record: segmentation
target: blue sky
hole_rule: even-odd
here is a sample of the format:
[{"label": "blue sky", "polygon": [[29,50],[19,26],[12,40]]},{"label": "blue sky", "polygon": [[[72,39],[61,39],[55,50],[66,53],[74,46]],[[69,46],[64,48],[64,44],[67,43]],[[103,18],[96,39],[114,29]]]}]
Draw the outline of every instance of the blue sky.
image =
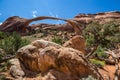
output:
[{"label": "blue sky", "polygon": [[[120,0],[0,0],[0,22],[1,22],[5,21],[8,17],[13,16],[18,16],[26,18],[31,18],[39,16],[53,16],[63,18],[72,18],[79,13],[95,13],[100,12],[113,11],[117,10],[120,11]],[[55,21],[55,22],[56,23],[61,21]],[[49,21],[44,21],[47,22],[49,23]]]}]

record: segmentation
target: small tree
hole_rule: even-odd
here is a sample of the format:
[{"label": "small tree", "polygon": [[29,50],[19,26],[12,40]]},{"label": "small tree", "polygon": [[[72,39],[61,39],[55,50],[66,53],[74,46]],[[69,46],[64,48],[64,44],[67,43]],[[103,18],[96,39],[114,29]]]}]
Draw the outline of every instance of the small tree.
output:
[{"label": "small tree", "polygon": [[96,22],[94,22],[88,25],[84,31],[84,36],[86,39],[87,45],[90,46],[94,45],[95,44],[99,44],[103,47],[112,48],[114,48],[116,44],[120,43],[120,25],[119,24],[112,21],[104,24],[100,24]]},{"label": "small tree", "polygon": [[[14,55],[17,51],[17,50],[23,46],[27,45],[29,42],[28,40],[24,39],[22,39],[20,35],[18,33],[14,32],[13,33],[12,35],[8,35],[2,32],[0,32],[1,35],[0,36],[1,37],[0,42],[0,47],[1,51],[0,56],[2,58],[8,55]],[[5,35],[2,35],[3,34]]]},{"label": "small tree", "polygon": [[93,47],[95,45],[99,45],[99,46],[95,52],[96,55],[103,58],[107,58],[107,56],[104,52],[104,51],[106,48],[113,49],[116,47],[116,44],[120,43],[120,25],[117,23],[113,21],[103,24],[100,24],[96,22],[94,22],[88,25],[83,32],[83,34],[86,40],[87,46]]}]

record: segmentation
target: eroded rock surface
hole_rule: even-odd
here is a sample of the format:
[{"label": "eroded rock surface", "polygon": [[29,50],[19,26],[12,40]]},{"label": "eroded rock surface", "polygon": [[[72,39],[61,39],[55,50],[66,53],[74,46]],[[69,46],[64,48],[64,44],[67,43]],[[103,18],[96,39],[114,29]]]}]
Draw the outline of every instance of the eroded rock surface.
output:
[{"label": "eroded rock surface", "polygon": [[120,22],[120,12],[118,11],[112,11],[110,12],[104,12],[93,14],[79,14],[74,17],[74,20],[85,25],[90,23],[94,21],[96,21],[100,23],[104,23],[108,22],[112,20],[114,20],[118,22]]},{"label": "eroded rock surface", "polygon": [[70,47],[80,51],[84,54],[82,55],[84,55],[88,54],[86,52],[86,46],[84,37],[83,37],[79,35],[78,35],[76,36],[75,36],[63,44],[64,47]]},{"label": "eroded rock surface", "polygon": [[[80,78],[87,77],[89,75],[91,75],[100,80],[101,78],[100,74],[98,73],[96,68],[87,61],[82,54],[83,53],[79,51],[72,48],[69,48],[63,47],[55,43],[43,40],[38,40],[31,43],[31,44],[21,48],[21,49],[18,50],[17,55],[17,56],[22,63],[23,65],[24,63],[25,68],[30,70],[33,71],[45,74],[51,73],[50,74],[55,77],[55,80],[79,80]],[[64,78],[65,77],[67,78]]]},{"label": "eroded rock surface", "polygon": [[11,59],[10,62],[12,66],[11,66],[10,70],[10,74],[17,80],[22,80],[25,75],[25,73],[22,68],[22,66],[19,61],[18,59]]}]

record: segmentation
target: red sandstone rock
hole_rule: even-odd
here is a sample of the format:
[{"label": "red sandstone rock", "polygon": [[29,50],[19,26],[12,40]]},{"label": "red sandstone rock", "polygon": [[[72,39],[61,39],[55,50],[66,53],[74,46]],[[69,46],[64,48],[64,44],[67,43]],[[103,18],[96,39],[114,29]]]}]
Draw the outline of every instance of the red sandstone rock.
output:
[{"label": "red sandstone rock", "polygon": [[112,11],[114,12],[105,12],[94,14],[79,14],[76,16],[75,16],[73,20],[74,20],[80,23],[87,24],[92,23],[90,22],[96,21],[100,23],[105,23],[110,21],[113,20],[120,22],[120,12],[116,11]]},{"label": "red sandstone rock", "polygon": [[26,68],[32,71],[39,72],[46,74],[50,73],[51,74],[55,76],[56,80],[78,80],[89,75],[91,75],[99,79],[100,80],[101,77],[100,77],[99,73],[98,73],[96,68],[90,63],[86,60],[82,54],[83,53],[79,51],[71,48],[63,47],[55,43],[47,41],[42,40],[38,40],[36,41],[35,41],[31,44],[21,48],[22,49],[19,49],[17,54],[20,61],[23,63]]}]

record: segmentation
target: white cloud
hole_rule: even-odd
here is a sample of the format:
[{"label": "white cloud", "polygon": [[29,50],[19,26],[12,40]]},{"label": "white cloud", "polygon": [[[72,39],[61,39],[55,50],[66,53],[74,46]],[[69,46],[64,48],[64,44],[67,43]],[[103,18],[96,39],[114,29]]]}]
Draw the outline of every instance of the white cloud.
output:
[{"label": "white cloud", "polygon": [[32,15],[34,18],[37,17],[37,13],[38,13],[35,9],[33,12],[32,10]]},{"label": "white cloud", "polygon": [[49,15],[53,17],[54,17],[54,14],[51,12],[49,12]]},{"label": "white cloud", "polygon": [[[61,20],[59,20],[55,23],[57,24],[60,24]],[[59,18],[59,15],[56,14],[55,17],[58,18]]]},{"label": "white cloud", "polygon": [[[59,15],[57,14],[53,14],[50,10],[49,15],[53,17],[59,18]],[[61,22],[61,20],[57,20],[56,23],[56,24],[60,24]]]},{"label": "white cloud", "polygon": [[49,15],[53,17],[58,17],[56,18],[60,17],[56,14],[51,13],[53,12],[49,12]]},{"label": "white cloud", "polygon": [[58,18],[59,17],[57,14],[54,16]]},{"label": "white cloud", "polygon": [[1,21],[0,24],[1,25],[2,25]]}]

